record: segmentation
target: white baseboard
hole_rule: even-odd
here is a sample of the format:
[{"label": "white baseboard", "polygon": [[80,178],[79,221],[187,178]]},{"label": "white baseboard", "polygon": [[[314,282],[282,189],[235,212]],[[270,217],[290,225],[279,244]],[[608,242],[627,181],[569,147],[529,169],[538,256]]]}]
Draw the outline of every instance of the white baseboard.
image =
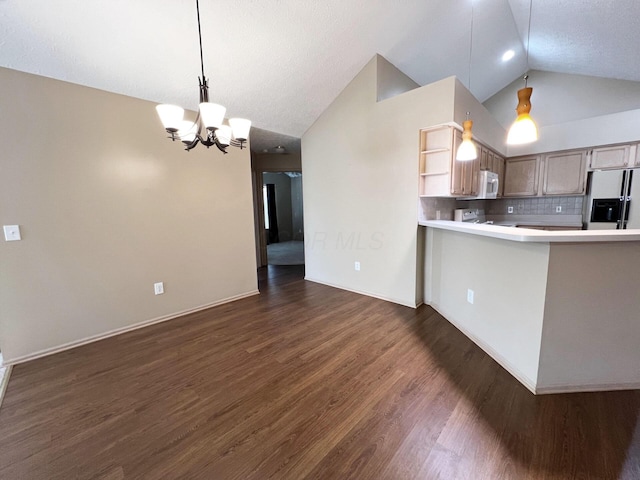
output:
[{"label": "white baseboard", "polygon": [[535,392],[538,394],[548,394],[569,393],[592,392],[607,391],[630,390],[635,390],[640,389],[640,382],[631,382],[629,383],[592,384],[564,385],[553,385],[537,387]]},{"label": "white baseboard", "polygon": [[12,366],[7,366],[1,379],[0,380],[0,408],[2,404],[2,403],[8,384],[10,375],[11,375]]},{"label": "white baseboard", "polygon": [[14,365],[57,353],[98,341],[145,327],[177,318],[186,315],[217,306],[252,296],[260,293],[257,289],[249,292],[244,293],[204,305],[167,315],[155,318],[88,337],[58,346],[45,349],[26,355],[14,358],[3,358],[3,366]]},{"label": "white baseboard", "polygon": [[335,284],[321,280],[306,276],[305,275],[305,280],[325,285],[354,293],[371,297],[412,308],[417,308],[418,306],[415,302],[411,303],[401,300],[365,291],[358,290]]},{"label": "white baseboard", "polygon": [[443,312],[436,305],[431,305],[432,308],[453,325],[472,341],[506,370],[530,391],[534,394],[541,393],[536,390],[536,382],[521,372],[521,371],[484,341],[473,334],[463,327],[457,322],[453,320]]}]

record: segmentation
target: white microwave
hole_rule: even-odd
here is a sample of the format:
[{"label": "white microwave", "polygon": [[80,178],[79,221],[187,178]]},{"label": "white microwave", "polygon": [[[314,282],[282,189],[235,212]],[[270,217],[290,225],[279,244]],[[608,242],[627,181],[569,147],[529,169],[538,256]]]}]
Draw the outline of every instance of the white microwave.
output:
[{"label": "white microwave", "polygon": [[499,185],[499,177],[497,173],[484,170],[478,173],[478,194],[474,197],[464,197],[458,198],[461,200],[488,199],[495,199],[497,196]]}]

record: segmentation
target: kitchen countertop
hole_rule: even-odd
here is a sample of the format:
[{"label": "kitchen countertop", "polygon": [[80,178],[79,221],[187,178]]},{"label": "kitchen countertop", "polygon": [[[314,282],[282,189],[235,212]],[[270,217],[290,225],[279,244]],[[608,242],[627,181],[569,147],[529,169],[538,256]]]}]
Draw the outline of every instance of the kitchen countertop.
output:
[{"label": "kitchen countertop", "polygon": [[420,221],[419,225],[428,227],[454,231],[476,235],[490,237],[519,242],[550,243],[577,243],[600,242],[617,242],[640,241],[640,229],[624,230],[578,230],[556,231],[536,230],[524,228],[517,228],[495,224],[474,224],[444,220],[430,220],[428,221]]}]

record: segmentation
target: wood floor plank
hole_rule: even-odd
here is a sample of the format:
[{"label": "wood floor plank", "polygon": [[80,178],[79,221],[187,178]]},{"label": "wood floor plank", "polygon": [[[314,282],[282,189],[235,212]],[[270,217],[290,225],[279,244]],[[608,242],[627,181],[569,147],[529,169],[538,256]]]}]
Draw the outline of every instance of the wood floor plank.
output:
[{"label": "wood floor plank", "polygon": [[640,479],[640,391],[534,396],[440,315],[427,306],[413,309],[302,280],[303,266],[262,268],[259,275],[261,294],[16,366],[0,411],[0,479],[92,479],[115,480],[173,478],[202,479],[408,479]]}]

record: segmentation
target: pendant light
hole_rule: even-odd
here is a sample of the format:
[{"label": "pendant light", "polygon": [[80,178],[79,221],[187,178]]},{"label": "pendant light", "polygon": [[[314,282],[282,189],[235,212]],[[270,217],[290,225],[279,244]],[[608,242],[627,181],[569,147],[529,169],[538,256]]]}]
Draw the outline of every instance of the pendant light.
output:
[{"label": "pendant light", "polygon": [[[466,119],[463,124],[463,128],[462,141],[457,150],[456,157],[456,161],[469,161],[477,159],[477,150],[472,138],[472,129],[473,121],[469,119],[470,112],[466,112]],[[473,24],[473,0],[471,0],[471,16],[470,39],[469,57],[468,86],[469,92],[471,89],[471,70],[472,48]]]},{"label": "pendant light", "polygon": [[[507,145],[520,145],[535,142],[538,138],[538,130],[536,125],[530,115],[532,88],[527,86],[528,75],[525,74],[523,78],[525,82],[525,87],[517,91],[518,101],[516,109],[517,117],[508,132],[507,141]],[[531,24],[532,0],[530,2],[528,29],[526,53],[526,57],[527,69],[529,62],[529,51]]]},{"label": "pendant light", "polygon": [[250,120],[239,118],[231,118],[228,125],[223,124],[226,108],[220,105],[208,101],[208,84],[204,71],[199,1],[196,0],[196,6],[200,53],[201,72],[202,76],[199,80],[200,99],[198,115],[195,122],[183,120],[184,109],[178,106],[165,104],[156,106],[156,110],[165,129],[172,141],[181,140],[187,151],[192,149],[200,143],[208,148],[215,145],[221,151],[226,154],[229,146],[245,148],[251,125]]},{"label": "pendant light", "polygon": [[457,150],[456,160],[461,161],[469,161],[477,159],[477,150],[475,145],[472,140],[472,129],[473,121],[469,119],[469,112],[467,112],[467,119],[464,121],[463,126],[462,141]]}]

